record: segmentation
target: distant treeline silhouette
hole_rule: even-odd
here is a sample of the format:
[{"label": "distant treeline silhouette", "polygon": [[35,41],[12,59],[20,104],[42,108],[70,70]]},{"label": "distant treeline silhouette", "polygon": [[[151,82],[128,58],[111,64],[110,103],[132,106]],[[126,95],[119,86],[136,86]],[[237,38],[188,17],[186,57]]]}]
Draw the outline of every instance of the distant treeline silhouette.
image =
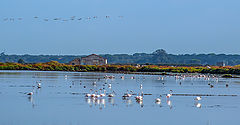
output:
[{"label": "distant treeline silhouette", "polygon": [[[152,53],[136,53],[132,55],[128,54],[107,54],[99,55],[107,59],[109,64],[137,64],[158,65],[164,65],[183,66],[187,66],[208,65],[216,65],[218,61],[219,62],[223,62],[227,65],[233,66],[236,65],[240,64],[240,55],[236,55],[216,54],[212,53],[208,54],[184,54],[178,55],[170,54],[166,53],[166,51],[162,49],[159,49]],[[17,62],[21,59],[25,63],[37,63],[44,62],[57,61],[61,63],[67,63],[75,58],[86,56],[87,55],[33,55],[9,55],[2,53],[0,56],[0,62]]]}]

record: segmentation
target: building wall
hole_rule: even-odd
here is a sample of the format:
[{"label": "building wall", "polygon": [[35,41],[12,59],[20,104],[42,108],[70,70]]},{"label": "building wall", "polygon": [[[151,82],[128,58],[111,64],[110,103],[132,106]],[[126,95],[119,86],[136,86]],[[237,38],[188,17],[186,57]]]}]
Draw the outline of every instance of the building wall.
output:
[{"label": "building wall", "polygon": [[77,58],[69,62],[69,65],[80,65],[81,63],[80,58]]},{"label": "building wall", "polygon": [[94,54],[90,55],[86,57],[83,57],[81,60],[81,65],[103,65],[107,64],[107,59],[104,59],[104,58]]},{"label": "building wall", "polygon": [[85,57],[80,58],[82,59],[78,58],[77,58],[69,62],[69,65],[106,65],[107,63],[107,59],[104,58],[95,54],[90,55]]},{"label": "building wall", "polygon": [[225,62],[217,62],[216,65],[219,66],[225,66]]}]

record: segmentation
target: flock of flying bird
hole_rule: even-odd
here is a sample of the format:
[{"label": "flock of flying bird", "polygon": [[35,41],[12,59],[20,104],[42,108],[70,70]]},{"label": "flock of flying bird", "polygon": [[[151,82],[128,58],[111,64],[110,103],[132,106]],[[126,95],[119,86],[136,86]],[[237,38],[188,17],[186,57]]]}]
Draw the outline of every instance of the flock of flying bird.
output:
[{"label": "flock of flying bird", "polygon": [[[81,17],[74,16],[67,18],[59,18],[61,17],[57,18],[43,18],[36,16],[35,16],[32,18],[36,20],[49,21],[61,21],[65,22],[68,21],[72,21],[76,20],[79,21],[86,20],[99,19],[97,18],[108,19],[113,18],[112,16],[108,16],[108,15],[106,16],[97,16]],[[12,22],[17,21],[21,21],[25,19],[23,18],[14,18],[10,17],[12,18],[3,18],[3,21],[8,21]],[[117,18],[121,19],[124,17],[122,16],[116,16],[118,17]],[[115,16],[114,19],[115,18],[116,18]]]},{"label": "flock of flying bird", "polygon": [[[114,98],[116,95],[115,91],[112,90],[112,84],[105,82],[100,87],[100,89],[95,89],[95,90],[91,88],[89,93],[84,93],[84,95],[86,99],[90,99],[94,101],[105,98],[106,97],[110,98]],[[127,90],[127,92],[122,95],[122,99],[124,100],[128,100],[134,96],[134,99],[140,104],[142,104],[143,103],[144,95],[153,95],[151,94],[144,94],[142,90],[143,89],[143,85],[141,83],[139,87],[140,91],[138,94],[137,94],[132,91]],[[214,80],[212,81],[217,82],[218,82],[218,77],[214,76],[204,75],[174,75],[176,81],[180,80],[179,85],[182,85],[181,80],[183,80],[188,77],[188,78],[190,77],[191,79],[198,78],[202,78],[206,81]],[[165,94],[161,94],[158,98],[155,98],[155,103],[157,104],[161,104],[162,100],[162,97],[165,96],[167,100],[167,104],[170,106],[171,101],[169,100],[173,95],[173,91],[169,89],[169,93]],[[200,96],[195,96],[194,100],[197,102],[203,99],[202,98],[201,96]],[[39,81],[35,87],[39,89],[39,88],[43,87],[41,85],[41,81]],[[103,78],[108,79],[115,79],[115,76],[107,76],[107,75]],[[28,93],[25,93],[31,97],[34,93],[33,91],[32,91]],[[196,107],[200,108],[201,106],[201,104],[200,103],[196,103]],[[73,80],[71,85],[68,87],[72,88],[73,85],[76,84]],[[215,86],[209,82],[208,85],[212,88]],[[164,77],[158,77],[158,80],[164,80]],[[97,82],[93,82],[92,84],[93,86],[97,86]],[[124,75],[119,78],[124,79],[125,79]],[[133,75],[130,79],[136,79]],[[106,90],[107,88],[109,92],[110,90],[110,93],[105,93],[108,91]],[[83,87],[85,89],[87,88],[84,84]],[[69,76],[65,75],[65,79],[67,79],[67,77]],[[79,84],[82,85],[82,84],[81,80]],[[230,85],[226,84],[226,88],[227,87]],[[164,85],[165,83],[163,82],[162,84]],[[100,80],[100,78],[97,79]]]}]

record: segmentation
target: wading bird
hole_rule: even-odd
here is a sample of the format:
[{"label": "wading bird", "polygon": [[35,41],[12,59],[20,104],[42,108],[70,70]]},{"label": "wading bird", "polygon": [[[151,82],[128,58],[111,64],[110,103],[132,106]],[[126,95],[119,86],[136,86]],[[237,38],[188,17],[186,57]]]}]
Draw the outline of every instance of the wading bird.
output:
[{"label": "wading bird", "polygon": [[200,96],[197,97],[193,100],[199,101],[203,98]]},{"label": "wading bird", "polygon": [[162,98],[161,94],[160,97],[155,99],[155,102],[161,102],[161,96]]},{"label": "wading bird", "polygon": [[169,98],[172,96],[172,92],[174,91],[170,90],[166,97]]}]

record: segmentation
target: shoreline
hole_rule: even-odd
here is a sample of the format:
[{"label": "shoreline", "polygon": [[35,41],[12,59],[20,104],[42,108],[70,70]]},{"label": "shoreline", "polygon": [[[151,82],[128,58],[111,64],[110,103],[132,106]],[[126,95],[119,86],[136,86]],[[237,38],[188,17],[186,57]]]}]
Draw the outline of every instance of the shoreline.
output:
[{"label": "shoreline", "polygon": [[[201,73],[182,73],[166,72],[134,72],[118,71],[115,72],[111,71],[86,71],[88,72],[84,71],[64,71],[48,70],[18,70],[14,69],[12,70],[0,70],[0,72],[3,71],[23,71],[32,72],[36,71],[43,72],[63,72],[80,73],[105,73],[122,74],[127,74],[144,75],[158,75],[167,76],[184,75],[197,75],[201,74],[206,75],[213,75],[220,76],[220,78],[240,78],[240,74],[238,77],[236,74],[231,74],[231,75],[234,75],[231,77],[222,77],[227,74],[219,74]],[[229,74],[226,75],[229,75],[230,75],[230,74]]]}]

